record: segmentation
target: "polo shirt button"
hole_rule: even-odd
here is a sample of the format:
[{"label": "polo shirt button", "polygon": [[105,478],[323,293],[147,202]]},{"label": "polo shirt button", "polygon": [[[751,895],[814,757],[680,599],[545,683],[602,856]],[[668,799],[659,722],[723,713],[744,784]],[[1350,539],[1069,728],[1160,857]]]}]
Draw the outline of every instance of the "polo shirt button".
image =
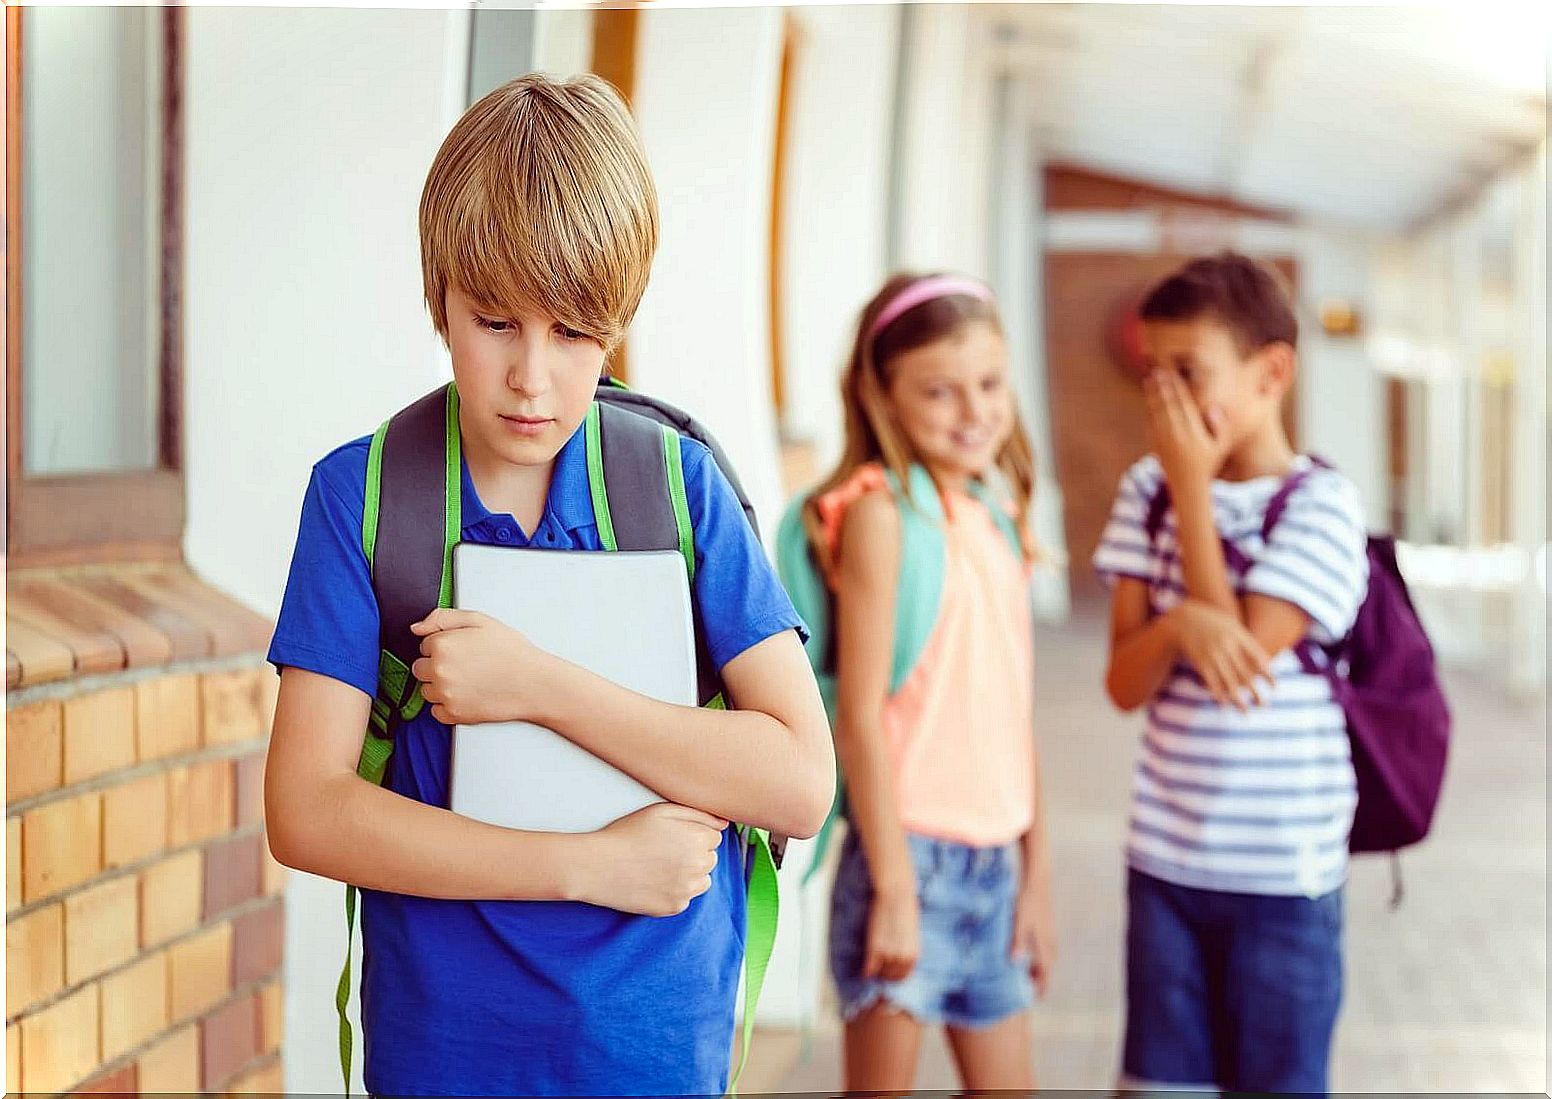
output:
[{"label": "polo shirt button", "polygon": [[499,541],[506,542],[511,540],[511,532],[504,527],[497,530],[497,537]]}]

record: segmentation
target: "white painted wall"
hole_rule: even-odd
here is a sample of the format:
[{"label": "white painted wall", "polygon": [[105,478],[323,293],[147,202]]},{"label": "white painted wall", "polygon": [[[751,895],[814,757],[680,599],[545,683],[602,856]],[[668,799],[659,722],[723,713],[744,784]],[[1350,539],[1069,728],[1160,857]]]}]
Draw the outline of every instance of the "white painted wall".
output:
[{"label": "white painted wall", "polygon": [[[441,138],[462,107],[468,14],[450,11],[194,8],[188,12],[186,94],[186,381],[188,557],[198,573],[269,615],[278,609],[310,465],[335,445],[367,432],[389,413],[445,377],[422,303],[415,215],[423,179]],[[314,1094],[340,1090],[333,994],[344,949],[341,886],[309,875],[293,874],[286,903],[286,1090]]]},{"label": "white painted wall", "polygon": [[794,8],[795,36],[789,103],[782,250],[782,333],[786,398],[785,432],[814,445],[819,468],[827,468],[839,455],[843,431],[838,378],[850,351],[860,310],[887,277],[885,239],[894,76],[901,8],[892,5]]},{"label": "white painted wall", "polygon": [[770,387],[768,234],[781,35],[781,10],[767,9],[646,9],[640,16],[634,107],[659,194],[662,236],[651,282],[628,338],[632,384],[689,410],[713,431],[737,469],[766,531],[773,531],[781,503],[774,411]]}]

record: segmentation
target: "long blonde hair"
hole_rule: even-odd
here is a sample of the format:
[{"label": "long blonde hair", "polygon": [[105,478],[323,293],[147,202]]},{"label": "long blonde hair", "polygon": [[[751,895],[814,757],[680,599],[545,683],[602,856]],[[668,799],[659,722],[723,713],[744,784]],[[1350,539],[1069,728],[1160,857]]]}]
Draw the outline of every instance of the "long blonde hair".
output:
[{"label": "long blonde hair", "polygon": [[[852,349],[841,378],[841,394],[845,417],[845,437],[841,456],[834,470],[809,494],[803,509],[803,526],[826,574],[832,574],[835,563],[823,537],[817,502],[825,494],[847,482],[861,465],[879,461],[892,473],[910,498],[910,467],[921,459],[896,423],[889,405],[890,364],[901,354],[958,334],[973,323],[985,323],[1002,333],[1000,317],[994,302],[966,294],[954,294],[930,299],[906,310],[873,336],[874,322],[895,297],[924,275],[899,274],[889,279],[864,307],[858,321]],[[1034,489],[1034,451],[1015,406],[1012,431],[993,462],[1010,492],[1025,558],[1032,561],[1037,555],[1029,523]]]}]

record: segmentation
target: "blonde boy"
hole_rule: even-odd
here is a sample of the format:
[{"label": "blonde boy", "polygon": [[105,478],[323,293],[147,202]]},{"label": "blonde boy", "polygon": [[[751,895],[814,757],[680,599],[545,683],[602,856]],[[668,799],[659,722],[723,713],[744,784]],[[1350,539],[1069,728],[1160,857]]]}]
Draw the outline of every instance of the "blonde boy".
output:
[{"label": "blonde boy", "polygon": [[[361,538],[368,439],[357,439],[315,465],[270,658],[282,674],[266,783],[270,844],[281,862],[363,888],[365,1081],[374,1094],[529,1094],[718,1093],[726,1086],[744,921],[742,862],[728,819],[802,837],[816,831],[830,803],[834,767],[825,719],[801,646],[801,625],[715,463],[696,441],[680,443],[698,563],[692,588],[701,632],[735,709],[717,713],[650,701],[540,652],[515,632],[472,612],[427,609],[413,673],[429,706],[396,730],[394,751],[381,788],[355,775],[377,676],[379,618]],[[419,212],[426,302],[453,361],[463,453],[463,541],[584,551],[601,549],[579,430],[609,352],[619,343],[645,289],[658,232],[655,194],[638,138],[618,96],[596,77],[557,82],[531,75],[500,88],[472,107],[447,137],[429,173]],[[536,720],[620,767],[668,799],[592,834],[552,835],[505,830],[447,812],[450,724]]]}]

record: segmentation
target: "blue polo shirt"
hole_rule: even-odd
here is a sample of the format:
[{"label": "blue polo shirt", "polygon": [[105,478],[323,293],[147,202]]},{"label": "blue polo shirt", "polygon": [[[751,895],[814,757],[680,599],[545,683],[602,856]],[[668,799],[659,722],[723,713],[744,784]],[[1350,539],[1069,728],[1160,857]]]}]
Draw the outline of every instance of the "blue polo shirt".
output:
[{"label": "blue polo shirt", "polygon": [[[374,1094],[721,1094],[726,1087],[744,935],[745,887],[738,845],[730,828],[724,835],[710,890],[673,918],[644,917],[579,903],[439,900],[363,890],[362,1018],[365,1035],[365,1085]],[[336,678],[370,696],[375,691],[380,621],[360,540],[369,437],[340,447],[316,464],[303,502],[297,544],[268,660]],[[803,626],[745,519],[737,497],[705,447],[687,438],[680,443],[697,558],[694,593],[698,624],[717,668],[766,637]],[[582,550],[602,549],[588,489],[583,434],[580,428],[558,454],[542,522],[528,535],[510,515],[488,512],[463,468],[463,538],[469,542]],[[400,729],[384,785],[406,797],[447,807],[451,732],[426,709]]]}]

